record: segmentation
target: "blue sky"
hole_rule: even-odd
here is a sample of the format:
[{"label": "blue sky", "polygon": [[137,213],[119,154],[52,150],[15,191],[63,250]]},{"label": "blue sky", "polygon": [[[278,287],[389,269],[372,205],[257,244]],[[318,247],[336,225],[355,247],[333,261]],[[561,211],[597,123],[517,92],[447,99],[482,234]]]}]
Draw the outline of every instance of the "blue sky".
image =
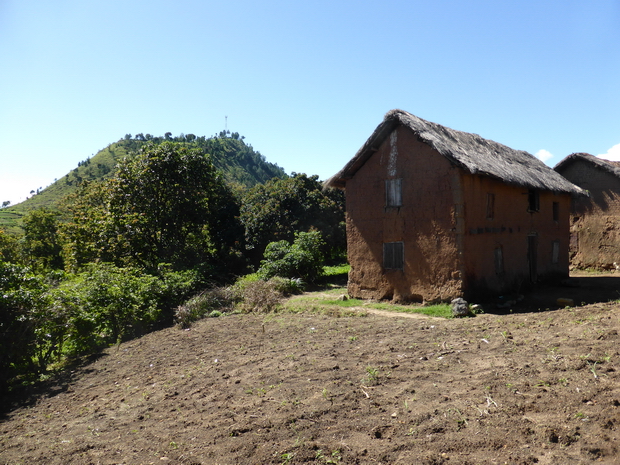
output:
[{"label": "blue sky", "polygon": [[288,1],[106,0],[94,3],[81,0],[0,0],[0,201],[17,202],[75,168],[78,163],[128,133],[215,135],[225,127],[242,135],[257,150],[287,171],[317,174],[322,180],[334,174],[353,156],[390,109],[400,108],[431,121],[540,155],[550,167],[574,151],[620,159],[620,0],[545,0],[325,1],[302,2]]}]

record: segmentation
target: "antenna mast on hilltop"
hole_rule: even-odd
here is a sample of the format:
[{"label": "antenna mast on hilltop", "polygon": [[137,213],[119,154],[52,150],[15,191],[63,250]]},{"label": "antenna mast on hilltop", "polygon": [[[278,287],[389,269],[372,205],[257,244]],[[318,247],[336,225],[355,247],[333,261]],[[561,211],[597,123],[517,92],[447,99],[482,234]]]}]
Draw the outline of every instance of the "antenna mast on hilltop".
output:
[{"label": "antenna mast on hilltop", "polygon": [[227,130],[227,116],[225,116],[225,130]]}]

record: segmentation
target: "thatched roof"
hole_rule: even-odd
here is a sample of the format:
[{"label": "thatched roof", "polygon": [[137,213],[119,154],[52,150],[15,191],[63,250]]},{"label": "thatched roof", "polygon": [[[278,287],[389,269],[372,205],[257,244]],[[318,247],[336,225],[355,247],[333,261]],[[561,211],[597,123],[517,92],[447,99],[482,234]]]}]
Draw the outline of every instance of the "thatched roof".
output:
[{"label": "thatched roof", "polygon": [[384,119],[357,153],[345,166],[342,170],[325,182],[325,186],[344,188],[346,183],[373,154],[397,126],[402,125],[411,130],[421,142],[429,145],[455,165],[472,174],[492,177],[508,184],[549,191],[582,194],[582,190],[568,181],[541,161],[527,152],[512,149],[496,142],[484,139],[478,135],[454,130],[422,119],[402,110],[392,110],[386,114]]},{"label": "thatched roof", "polygon": [[554,170],[561,173],[570,165],[576,162],[582,161],[596,168],[600,169],[620,178],[620,163],[608,160],[602,159],[587,153],[574,153],[561,160],[554,168]]}]

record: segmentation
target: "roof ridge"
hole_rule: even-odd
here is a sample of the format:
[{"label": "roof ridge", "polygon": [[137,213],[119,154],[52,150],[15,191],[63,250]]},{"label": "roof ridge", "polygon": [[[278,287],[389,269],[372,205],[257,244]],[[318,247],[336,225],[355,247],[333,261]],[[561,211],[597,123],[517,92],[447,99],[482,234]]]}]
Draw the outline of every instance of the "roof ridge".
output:
[{"label": "roof ridge", "polygon": [[344,168],[325,182],[327,186],[343,188],[347,182],[397,126],[402,125],[411,130],[420,141],[432,147],[454,164],[472,174],[487,176],[497,179],[509,184],[544,190],[580,194],[584,191],[571,183],[534,156],[525,151],[513,149],[503,144],[483,138],[479,135],[456,130],[423,119],[403,110],[397,109],[388,111],[383,120],[352,159],[346,164]]}]

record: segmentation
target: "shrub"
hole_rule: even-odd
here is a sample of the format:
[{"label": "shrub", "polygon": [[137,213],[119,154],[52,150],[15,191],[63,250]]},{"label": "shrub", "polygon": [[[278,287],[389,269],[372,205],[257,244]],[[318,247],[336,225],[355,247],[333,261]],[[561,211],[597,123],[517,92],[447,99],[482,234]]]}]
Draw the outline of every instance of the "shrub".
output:
[{"label": "shrub", "polygon": [[173,271],[169,265],[159,265],[158,275],[163,284],[158,297],[159,301],[159,305],[162,311],[159,323],[161,325],[172,325],[176,317],[176,313],[175,308],[195,294],[197,290],[206,286],[199,271],[193,270]]},{"label": "shrub", "polygon": [[241,292],[239,302],[237,306],[243,313],[260,312],[270,312],[275,310],[282,300],[283,294],[278,288],[278,280],[264,280],[260,279],[255,281],[249,282],[240,290]]},{"label": "shrub", "polygon": [[193,297],[183,304],[177,307],[175,314],[175,320],[176,324],[185,329],[190,327],[192,323],[207,316],[214,317],[221,316],[224,310],[232,310],[235,298],[232,288],[220,287],[214,287]]},{"label": "shrub", "polygon": [[44,358],[54,343],[55,335],[45,333],[40,329],[45,329],[51,326],[52,319],[46,311],[47,304],[45,293],[47,286],[40,277],[35,276],[28,268],[0,261],[0,348],[0,392],[7,388],[10,379],[19,374],[26,373],[37,373],[40,369],[41,365],[45,366]]},{"label": "shrub", "polygon": [[323,244],[323,240],[319,231],[312,231],[308,232],[296,233],[294,243],[290,244],[286,241],[271,242],[265,250],[264,258],[261,262],[261,266],[257,273],[262,279],[268,279],[277,276],[285,278],[298,278],[309,282],[313,282],[323,273],[323,263],[324,259],[321,250]]},{"label": "shrub", "polygon": [[85,271],[64,282],[52,292],[54,311],[67,315],[68,322],[67,349],[70,354],[89,353],[101,347],[143,334],[153,329],[162,323],[161,299],[169,290],[163,280],[155,276],[144,274],[133,268],[121,268],[105,263],[89,265]]}]

